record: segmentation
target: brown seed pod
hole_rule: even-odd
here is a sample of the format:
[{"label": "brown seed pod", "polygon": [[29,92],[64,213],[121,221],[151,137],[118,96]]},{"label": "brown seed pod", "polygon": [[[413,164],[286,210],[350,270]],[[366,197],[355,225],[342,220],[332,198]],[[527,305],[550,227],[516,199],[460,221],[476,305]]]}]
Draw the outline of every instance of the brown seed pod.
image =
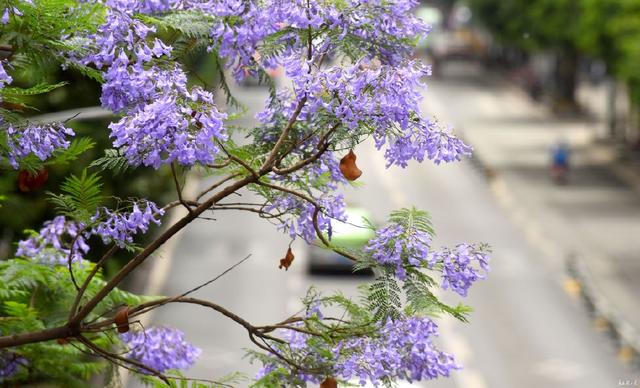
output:
[{"label": "brown seed pod", "polygon": [[34,174],[26,170],[21,170],[18,175],[18,187],[21,192],[30,192],[35,191],[42,187],[46,183],[48,179],[48,171],[44,168]]},{"label": "brown seed pod", "polygon": [[353,150],[350,150],[349,153],[340,160],[339,168],[345,178],[350,181],[353,181],[357,179],[362,175],[362,171],[358,168],[355,162],[357,158]]},{"label": "brown seed pod", "polygon": [[129,322],[129,316],[128,318],[129,310],[129,306],[126,306],[119,309],[114,318],[114,322],[117,327],[117,331],[120,333],[124,333],[130,331]]},{"label": "brown seed pod", "polygon": [[332,377],[328,377],[320,384],[320,388],[337,388],[337,381]]},{"label": "brown seed pod", "polygon": [[290,247],[287,251],[286,255],[284,258],[280,259],[280,262],[279,269],[285,268],[285,270],[289,270],[288,269],[291,265],[295,257],[292,252],[291,248]]}]

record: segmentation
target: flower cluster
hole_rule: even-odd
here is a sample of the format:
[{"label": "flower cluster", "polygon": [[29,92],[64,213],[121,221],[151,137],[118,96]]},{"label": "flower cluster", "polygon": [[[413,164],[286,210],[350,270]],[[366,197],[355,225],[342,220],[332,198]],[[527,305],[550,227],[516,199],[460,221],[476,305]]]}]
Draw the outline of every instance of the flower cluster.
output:
[{"label": "flower cluster", "polygon": [[[124,247],[126,243],[132,243],[134,234],[147,231],[151,223],[160,224],[160,220],[155,217],[164,215],[164,210],[157,207],[153,202],[148,201],[144,201],[139,203],[134,203],[131,212],[125,213],[115,213],[106,208],[99,210],[92,220],[96,221],[102,217],[107,219],[97,224],[91,231],[91,233],[100,236],[105,244],[114,241],[119,247]],[[142,205],[145,210],[140,210]]]},{"label": "flower cluster", "polygon": [[54,153],[57,149],[69,147],[70,143],[68,138],[75,135],[74,131],[60,123],[53,124],[30,124],[23,128],[8,124],[5,133],[7,137],[7,144],[9,148],[8,159],[12,166],[17,169],[19,165],[20,160],[32,154],[44,161]]},{"label": "flower cluster", "polygon": [[450,289],[462,296],[466,296],[469,289],[474,282],[480,279],[484,279],[489,269],[489,258],[486,247],[482,245],[478,246],[467,244],[460,244],[453,249],[446,249],[433,253],[429,260],[429,269],[437,265],[442,266],[442,289]]},{"label": "flower cluster", "polygon": [[[303,350],[307,348],[307,341],[310,337],[309,334],[292,329],[281,329],[282,335],[282,339],[284,339],[292,351],[299,351]],[[301,324],[297,326],[302,326]]]},{"label": "flower cluster", "polygon": [[213,97],[211,93],[198,89],[189,95],[192,101],[197,107],[182,106],[183,102],[175,95],[165,95],[124,117],[120,121],[110,124],[111,135],[114,139],[114,146],[124,148],[124,154],[134,166],[141,164],[158,168],[160,165],[174,161],[184,165],[192,165],[198,162],[206,164],[213,162],[215,156],[219,151],[218,146],[214,143],[214,139],[223,140],[227,138],[223,125],[223,115],[218,112],[212,102]]},{"label": "flower cluster", "polygon": [[18,371],[19,367],[27,364],[27,360],[23,357],[18,354],[12,352],[4,351],[0,351],[0,382],[2,382],[5,378],[9,378],[15,375]]},{"label": "flower cluster", "polygon": [[217,111],[212,94],[198,87],[188,89],[186,73],[177,65],[167,70],[157,59],[170,57],[172,49],[157,38],[151,38],[156,29],[146,25],[135,17],[135,13],[154,13],[188,6],[190,2],[163,1],[145,2],[126,0],[108,0],[105,20],[96,33],[87,38],[93,51],[79,60],[86,65],[92,63],[99,68],[106,68],[101,100],[103,106],[115,112],[124,113],[123,118],[109,126],[115,147],[122,149],[124,154],[132,165],[141,165],[157,167],[175,161],[183,165],[204,164],[211,163],[219,151],[214,140],[223,141],[227,139],[223,123],[225,115]]},{"label": "flower cluster", "polygon": [[358,377],[360,385],[365,385],[368,381],[375,385],[386,379],[416,381],[436,379],[441,376],[449,376],[452,371],[460,368],[451,355],[436,349],[432,343],[432,338],[437,336],[437,326],[431,319],[424,317],[403,317],[395,320],[389,319],[381,323],[378,331],[375,336],[368,336],[348,339],[341,342],[333,349],[334,357],[338,360],[335,366],[336,375],[346,380]]},{"label": "flower cluster", "polygon": [[82,232],[83,226],[73,221],[66,220],[64,216],[57,216],[53,220],[45,222],[42,229],[38,233],[34,233],[28,238],[19,242],[16,254],[18,256],[28,258],[44,264],[55,265],[67,265],[70,258],[72,262],[81,262],[85,254],[89,252],[89,247],[86,242],[85,236]]},{"label": "flower cluster", "polygon": [[107,10],[104,23],[100,26],[96,32],[88,37],[92,50],[97,50],[81,59],[84,64],[92,63],[99,68],[112,65],[117,57],[124,52],[137,57],[137,62],[143,63],[148,61],[153,54],[157,57],[170,53],[171,48],[166,46],[158,39],[153,39],[154,49],[150,47],[147,39],[155,30],[134,17],[135,12],[140,12],[143,2],[134,0],[106,0]]},{"label": "flower cluster", "polygon": [[[13,6],[14,7],[4,7],[0,21],[1,24],[8,24],[10,20],[10,15],[12,14],[16,16],[21,16],[23,15],[21,11],[17,7]],[[25,3],[32,4],[32,0],[24,0]]]},{"label": "flower cluster", "polygon": [[[130,359],[135,360],[161,373],[170,369],[187,369],[195,363],[201,352],[201,350],[185,340],[184,333],[178,330],[162,327],[153,327],[142,331],[123,333],[120,337],[129,349],[126,355]],[[146,373],[150,373],[142,368],[139,372]]]},{"label": "flower cluster", "polygon": [[[234,76],[239,79],[255,74],[256,64],[265,68],[273,67],[286,61],[285,57],[255,55],[260,51],[260,43],[266,37],[279,31],[279,42],[287,42],[291,52],[306,51],[307,43],[299,37],[298,31],[305,31],[309,28],[316,30],[323,28],[338,40],[342,39],[348,34],[361,41],[363,53],[371,57],[378,57],[387,63],[395,65],[410,52],[409,40],[426,34],[430,29],[410,12],[418,3],[413,0],[398,0],[390,1],[376,0],[368,1],[350,0],[338,3],[330,3],[318,0],[284,0],[252,1],[244,2],[238,0],[225,2],[226,6],[207,9],[215,17],[242,16],[242,21],[238,23],[235,17],[232,24],[224,21],[212,28],[211,35],[214,43],[211,47],[227,60],[227,65],[233,67]],[[326,35],[314,42],[315,52],[326,53],[330,50],[333,42]]]},{"label": "flower cluster", "polygon": [[413,228],[409,230],[397,223],[393,223],[388,226],[376,231],[376,237],[368,242],[363,251],[370,253],[373,259],[383,265],[388,265],[395,266],[395,273],[398,278],[402,280],[406,279],[406,273],[405,266],[409,265],[418,267],[427,262],[430,248],[431,236],[427,233]]},{"label": "flower cluster", "polygon": [[[314,205],[293,195],[284,194],[275,198],[264,210],[268,212],[276,211],[278,213],[282,213],[284,219],[281,228],[288,233],[291,238],[294,239],[299,236],[309,243],[316,239],[316,232],[314,224],[314,213],[317,211]],[[321,208],[317,215],[317,219],[318,229],[322,232],[328,232],[331,236],[331,219],[342,221],[346,221],[346,207],[343,196],[340,194],[334,196],[326,195],[316,199]]]},{"label": "flower cluster", "polygon": [[99,209],[94,216],[91,221],[97,223],[90,229],[81,223],[69,220],[62,216],[57,216],[52,220],[45,222],[39,232],[32,232],[29,238],[18,242],[17,256],[28,258],[44,264],[57,265],[67,265],[70,257],[72,262],[81,262],[90,249],[87,240],[92,236],[99,236],[105,244],[114,241],[120,248],[132,242],[134,234],[147,231],[151,223],[160,224],[158,217],[164,215],[164,210],[159,208],[152,202],[146,200],[134,203],[130,212],[113,212],[106,208]]},{"label": "flower cluster", "polygon": [[129,64],[129,59],[125,53],[121,52],[116,58],[105,74],[105,82],[102,88],[101,104],[116,113],[129,109],[136,110],[160,96],[174,92],[186,93],[187,76],[178,66],[171,70],[162,70],[156,66],[146,69],[139,63]]},{"label": "flower cluster", "polygon": [[384,64],[377,59],[363,58],[351,66],[333,66],[314,72],[310,71],[310,62],[302,55],[293,53],[284,57],[282,63],[288,77],[292,79],[295,97],[282,92],[277,101],[269,100],[266,107],[258,116],[267,132],[278,119],[276,112],[290,112],[302,96],[306,96],[307,103],[300,115],[301,120],[312,120],[319,112],[339,120],[340,125],[356,133],[366,128],[362,135],[373,135],[377,149],[385,148],[386,166],[395,165],[406,167],[410,160],[422,161],[428,159],[436,163],[456,161],[471,153],[471,148],[452,134],[450,128],[441,128],[436,121],[423,118],[420,111],[422,97],[420,90],[423,86],[421,79],[430,74],[430,69],[415,61],[405,61],[396,65]]},{"label": "flower cluster", "polygon": [[5,69],[2,61],[0,61],[0,89],[4,88],[5,85],[10,84],[13,80],[13,78],[9,75],[7,73]]}]

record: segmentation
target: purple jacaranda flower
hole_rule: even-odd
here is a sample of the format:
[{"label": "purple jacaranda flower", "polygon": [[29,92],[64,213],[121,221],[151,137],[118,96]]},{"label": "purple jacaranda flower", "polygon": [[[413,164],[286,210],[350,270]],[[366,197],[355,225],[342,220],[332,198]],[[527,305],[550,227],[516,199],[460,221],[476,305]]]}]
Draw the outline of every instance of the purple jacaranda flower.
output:
[{"label": "purple jacaranda flower", "polygon": [[398,223],[393,223],[385,227],[376,231],[376,237],[369,241],[363,251],[370,253],[372,258],[382,265],[389,265],[395,267],[395,274],[400,280],[404,280],[406,276],[405,266],[419,267],[427,263],[430,248],[431,236],[426,232],[413,228],[408,230]]},{"label": "purple jacaranda flower", "polygon": [[132,243],[134,234],[147,231],[151,223],[160,224],[160,217],[164,214],[164,210],[159,208],[152,202],[144,200],[133,204],[131,211],[125,212],[113,212],[106,208],[99,209],[92,220],[97,221],[103,219],[97,225],[92,228],[91,233],[100,236],[105,244],[114,241],[118,246],[123,247],[128,243]]},{"label": "purple jacaranda flower", "polygon": [[146,69],[138,63],[130,64],[125,54],[121,53],[107,71],[105,75],[105,82],[102,87],[101,103],[103,107],[107,108],[117,113],[127,110],[136,111],[161,96],[178,93],[187,94],[186,84],[187,80],[186,75],[178,66],[171,70],[162,70],[156,67]]},{"label": "purple jacaranda flower", "polygon": [[28,365],[28,361],[24,357],[17,353],[12,352],[2,350],[4,351],[0,351],[0,382],[6,381],[4,380],[12,377],[19,371],[19,367]]},{"label": "purple jacaranda flower", "polygon": [[223,124],[224,114],[219,113],[212,103],[212,95],[202,90],[196,89],[187,96],[194,102],[201,105],[201,110],[195,110],[189,107],[183,106],[176,96],[171,94],[160,96],[154,101],[109,126],[115,147],[122,148],[125,155],[133,165],[144,165],[158,168],[163,164],[175,161],[183,165],[192,165],[196,163],[212,163],[219,149],[214,140],[226,140],[227,136]]},{"label": "purple jacaranda flower", "polygon": [[[194,364],[201,353],[201,350],[185,340],[184,333],[176,329],[172,329],[163,327],[151,327],[143,331],[129,332],[120,335],[120,337],[129,349],[125,356],[141,363],[160,372],[172,369],[188,369]],[[148,373],[150,372],[140,368],[141,373]]]},{"label": "purple jacaranda flower", "polygon": [[60,123],[52,124],[29,124],[24,127],[15,126],[12,124],[7,124],[6,132],[7,140],[7,144],[9,151],[7,157],[12,166],[17,169],[19,165],[20,160],[32,154],[43,161],[50,157],[57,149],[66,148],[70,145],[69,138],[75,135],[74,131]]},{"label": "purple jacaranda flower", "polygon": [[85,254],[90,250],[82,233],[83,226],[74,221],[66,220],[64,216],[57,216],[52,220],[45,222],[39,232],[33,232],[30,237],[19,242],[16,256],[27,258],[44,264],[55,265],[68,265],[69,259],[73,262],[81,262]]},{"label": "purple jacaranda flower", "polygon": [[0,20],[2,24],[8,24],[10,15],[9,10],[9,8],[4,8],[4,11],[2,12],[2,16]]},{"label": "purple jacaranda flower", "polygon": [[443,249],[433,253],[429,259],[429,267],[440,266],[442,271],[442,289],[450,289],[462,296],[466,296],[471,285],[476,281],[480,279],[484,279],[489,269],[489,257],[485,246],[479,246],[467,244],[459,244],[453,249]]},{"label": "purple jacaranda flower", "polygon": [[460,368],[451,354],[440,351],[432,344],[432,338],[438,335],[437,326],[431,319],[424,317],[402,317],[394,320],[390,319],[380,323],[378,331],[370,336],[357,337],[343,340],[334,347],[333,351],[336,361],[335,374],[346,380],[357,379],[362,386],[368,382],[377,385],[385,381],[406,380],[410,382],[435,379],[441,376],[449,376],[451,372]]},{"label": "purple jacaranda flower", "polygon": [[[0,61],[0,89],[4,88],[7,85],[12,83],[13,79],[6,71],[4,67],[3,61]],[[0,96],[0,100],[1,102],[1,98]]]},{"label": "purple jacaranda flower", "polygon": [[[282,194],[275,198],[273,202],[265,207],[264,211],[279,213],[289,213],[289,215],[285,216],[280,228],[289,233],[290,238],[294,239],[298,236],[302,237],[305,241],[310,242],[314,241],[317,237],[313,220],[313,216],[315,212],[315,206],[305,200],[289,194]],[[346,221],[346,206],[342,195],[324,195],[315,199],[321,207],[317,217],[318,228],[322,232],[328,232],[331,227],[331,220]]]}]

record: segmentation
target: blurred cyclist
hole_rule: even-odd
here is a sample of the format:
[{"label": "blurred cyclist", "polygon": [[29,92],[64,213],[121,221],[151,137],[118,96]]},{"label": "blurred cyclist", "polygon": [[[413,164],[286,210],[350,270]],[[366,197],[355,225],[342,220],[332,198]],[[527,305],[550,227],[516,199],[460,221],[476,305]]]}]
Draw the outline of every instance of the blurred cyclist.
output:
[{"label": "blurred cyclist", "polygon": [[569,158],[570,150],[568,145],[566,141],[560,140],[552,148],[552,160],[551,169],[550,173],[553,180],[556,184],[566,184],[568,179],[569,165]]}]

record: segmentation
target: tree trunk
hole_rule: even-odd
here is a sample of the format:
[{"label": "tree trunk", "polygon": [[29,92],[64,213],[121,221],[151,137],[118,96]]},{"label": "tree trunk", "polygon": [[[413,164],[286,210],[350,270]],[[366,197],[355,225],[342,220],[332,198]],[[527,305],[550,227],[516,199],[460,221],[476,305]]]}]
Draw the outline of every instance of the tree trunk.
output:
[{"label": "tree trunk", "polygon": [[578,56],[576,52],[573,48],[564,48],[558,52],[556,62],[555,73],[554,77],[553,98],[552,102],[554,111],[561,113],[574,112],[577,110],[576,95],[577,76],[578,66]]},{"label": "tree trunk", "polygon": [[618,93],[618,82],[615,78],[611,78],[608,82],[607,99],[607,124],[609,136],[611,139],[615,139],[617,135],[618,121],[617,101]]}]

